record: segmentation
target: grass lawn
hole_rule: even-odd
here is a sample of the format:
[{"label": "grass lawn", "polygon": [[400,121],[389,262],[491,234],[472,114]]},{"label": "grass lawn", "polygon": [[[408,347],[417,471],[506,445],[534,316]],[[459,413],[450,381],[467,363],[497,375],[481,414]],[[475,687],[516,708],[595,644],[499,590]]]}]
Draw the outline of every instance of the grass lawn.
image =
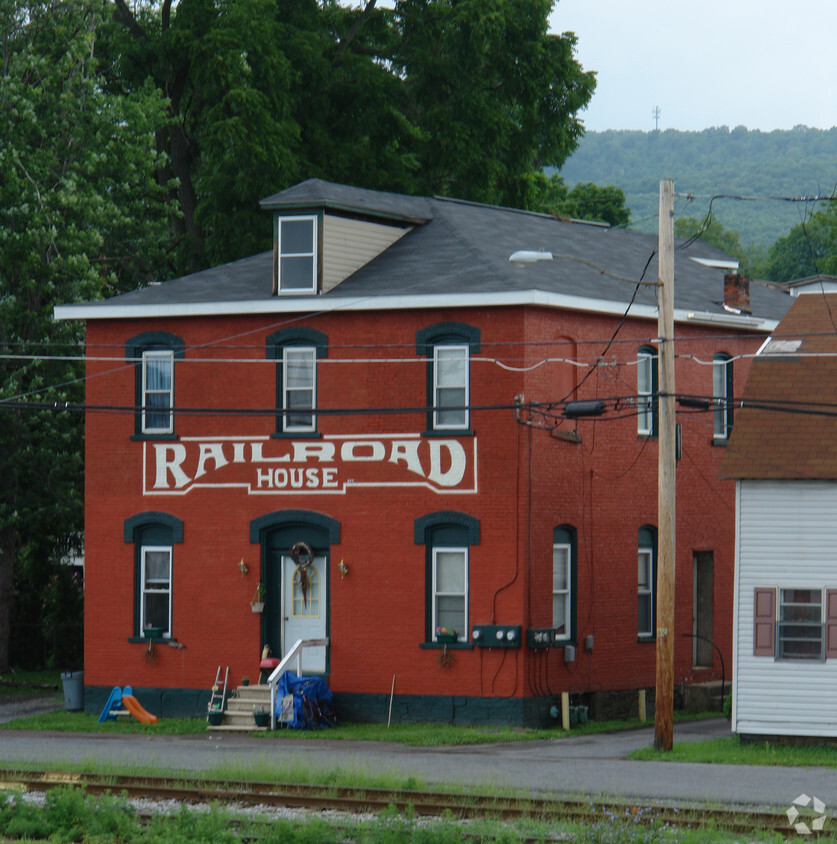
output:
[{"label": "grass lawn", "polygon": [[57,695],[62,689],[59,670],[47,670],[45,671],[11,671],[0,675],[0,700],[18,697],[27,697],[35,695]]},{"label": "grass lawn", "polygon": [[629,757],[634,760],[771,766],[802,767],[822,767],[837,768],[837,745],[775,745],[768,743],[742,743],[737,735],[699,742],[676,744],[671,752],[660,752],[651,747],[635,750]]},{"label": "grass lawn", "polygon": [[[387,741],[416,746],[453,746],[517,741],[556,740],[572,736],[615,731],[643,726],[638,720],[625,721],[589,722],[566,732],[559,727],[538,730],[506,726],[469,727],[434,724],[401,724],[397,725],[348,723],[317,731],[280,729],[272,732],[254,732],[255,736],[266,741],[280,741],[288,739],[378,741]],[[129,716],[101,723],[93,713],[58,711],[21,717],[0,725],[0,729],[25,729],[50,731],[159,735],[180,735],[205,733],[208,727],[204,718],[165,718],[154,724],[142,724]]]}]

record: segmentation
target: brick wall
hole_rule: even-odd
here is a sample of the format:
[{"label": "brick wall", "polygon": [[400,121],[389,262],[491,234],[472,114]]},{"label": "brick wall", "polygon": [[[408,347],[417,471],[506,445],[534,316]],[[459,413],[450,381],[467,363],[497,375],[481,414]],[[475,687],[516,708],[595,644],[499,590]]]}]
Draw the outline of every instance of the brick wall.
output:
[{"label": "brick wall", "polygon": [[[518,424],[512,409],[476,410],[471,417],[478,448],[478,493],[438,493],[424,487],[348,488],[344,494],[253,495],[240,488],[192,489],[184,495],[143,494],[143,458],[154,445],[132,439],[135,418],[131,412],[90,412],[87,416],[85,681],[89,684],[205,689],[219,666],[229,665],[233,680],[258,674],[262,619],[249,606],[262,563],[260,545],[249,542],[250,521],[273,511],[299,509],[319,512],[340,523],[340,542],[331,546],[328,579],[331,688],[350,694],[389,694],[394,674],[398,693],[504,698],[654,686],[654,643],[637,642],[636,549],[638,528],[657,523],[657,440],[637,437],[633,405],[626,403],[597,420],[561,421],[558,431],[578,433],[580,443],[554,437],[545,428]],[[340,313],[300,320],[328,336],[328,357],[318,364],[319,408],[422,407],[426,399],[426,360],[415,353],[415,331],[437,322],[457,320],[481,329],[482,351],[471,363],[471,404],[509,404],[521,393],[527,402],[562,399],[589,371],[568,363],[535,364],[548,357],[591,363],[606,345],[618,322],[615,318],[531,308],[485,310]],[[183,408],[274,408],[276,363],[265,359],[265,338],[284,324],[281,314],[253,317],[93,321],[88,325],[88,404],[125,408],[134,404],[134,367],[95,356],[120,357],[127,339],[146,330],[170,331],[186,341],[185,358],[176,364],[177,443],[192,437],[263,437],[275,431],[274,415],[187,414]],[[425,637],[425,548],[413,542],[414,519],[439,510],[458,510],[480,520],[481,542],[470,551],[470,622],[551,626],[552,530],[558,524],[574,525],[578,533],[577,660],[565,666],[562,651],[452,649],[453,667],[439,665],[440,649],[421,647]],[[715,639],[728,657],[732,625],[733,484],[716,480],[723,449],[712,445],[711,414],[681,414],[684,456],[677,469],[676,683],[691,675],[692,592],[692,553],[713,550],[715,563]],[[133,642],[134,546],[122,537],[125,518],[150,510],[165,512],[183,521],[183,542],[174,546],[172,634],[183,647]],[[655,322],[627,320],[604,362],[577,392],[576,398],[628,397],[636,392],[635,350],[656,334]],[[713,370],[687,356],[711,362],[714,353],[756,351],[758,338],[710,339],[708,329],[678,325],[677,389],[689,393],[711,395]],[[426,430],[425,413],[319,416],[318,431],[328,435],[416,434]],[[735,394],[743,390],[747,361],[735,361]],[[381,477],[394,478],[397,467],[381,465]],[[287,441],[274,439],[265,448],[285,448]],[[350,571],[343,579],[336,568],[341,559]],[[250,569],[244,578],[238,568],[242,558]],[[581,644],[592,633],[592,654]]]}]

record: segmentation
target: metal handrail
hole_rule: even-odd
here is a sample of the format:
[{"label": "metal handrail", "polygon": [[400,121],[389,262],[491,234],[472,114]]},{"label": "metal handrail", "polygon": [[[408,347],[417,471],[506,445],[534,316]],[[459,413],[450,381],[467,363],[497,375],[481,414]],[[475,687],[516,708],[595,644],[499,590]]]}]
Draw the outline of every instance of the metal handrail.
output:
[{"label": "metal handrail", "polygon": [[276,715],[275,717],[276,688],[279,678],[293,659],[297,658],[297,675],[302,676],[302,651],[307,647],[326,647],[330,643],[328,638],[320,639],[298,639],[272,672],[267,681],[270,688],[270,726],[271,730],[275,729]]}]

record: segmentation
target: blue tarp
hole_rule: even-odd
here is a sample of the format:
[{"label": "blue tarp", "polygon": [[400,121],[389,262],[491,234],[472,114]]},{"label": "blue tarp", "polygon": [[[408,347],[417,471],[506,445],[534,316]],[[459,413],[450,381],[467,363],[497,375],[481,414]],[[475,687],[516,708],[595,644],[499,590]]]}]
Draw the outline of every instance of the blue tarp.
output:
[{"label": "blue tarp", "polygon": [[279,723],[297,729],[315,729],[332,725],[336,724],[331,707],[333,696],[325,681],[317,677],[301,677],[290,671],[284,671],[277,681],[276,700],[276,718]]}]

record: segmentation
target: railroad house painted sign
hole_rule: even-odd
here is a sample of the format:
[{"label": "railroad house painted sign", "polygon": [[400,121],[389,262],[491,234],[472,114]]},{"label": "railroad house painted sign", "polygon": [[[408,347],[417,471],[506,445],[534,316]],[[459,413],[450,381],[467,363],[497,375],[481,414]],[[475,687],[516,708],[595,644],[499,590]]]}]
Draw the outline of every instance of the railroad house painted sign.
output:
[{"label": "railroad house painted sign", "polygon": [[[654,289],[630,281],[654,277],[655,236],[450,199],[403,196],[310,180],[263,200],[266,233],[274,232],[273,250],[102,301],[62,305],[55,317],[86,322],[85,587],[85,707],[98,712],[113,687],[131,685],[142,704],[156,715],[203,714],[218,667],[256,679],[264,647],[280,658],[299,639],[323,641],[306,653],[303,669],[326,679],[341,719],[546,725],[563,691],[601,716],[635,709],[638,689],[654,688],[655,667],[657,472],[657,313]],[[717,678],[731,655],[735,501],[733,483],[717,477],[750,361],[791,301],[783,292],[725,273],[726,257],[700,241],[678,244],[675,268],[676,374],[677,394],[692,398],[678,410],[682,449],[678,466],[674,681],[678,685]],[[556,258],[522,270],[508,258],[518,250],[556,250]],[[575,416],[572,401],[600,409],[596,417]],[[162,634],[149,645],[149,624]]]},{"label": "railroad house painted sign", "polygon": [[417,434],[372,436],[364,435],[325,436],[322,440],[279,441],[264,437],[183,438],[177,443],[143,443],[144,495],[184,494],[198,488],[238,487],[250,494],[344,494],[352,488],[423,487],[438,493],[476,493],[476,437],[464,443],[451,439],[426,439]]}]

